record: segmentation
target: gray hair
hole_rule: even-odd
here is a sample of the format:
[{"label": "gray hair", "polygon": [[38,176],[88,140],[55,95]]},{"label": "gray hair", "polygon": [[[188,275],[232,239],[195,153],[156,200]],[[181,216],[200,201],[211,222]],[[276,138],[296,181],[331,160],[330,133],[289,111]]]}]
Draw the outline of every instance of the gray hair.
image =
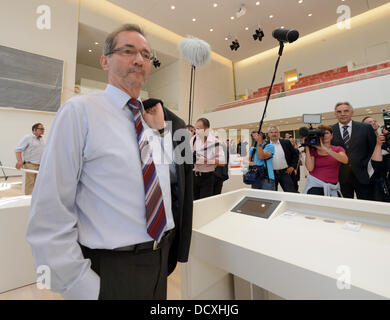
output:
[{"label": "gray hair", "polygon": [[353,109],[352,105],[348,102],[338,102],[335,106],[334,110],[336,111],[337,107],[341,105],[347,105],[349,106],[351,111],[353,111]]},{"label": "gray hair", "polygon": [[145,37],[145,35],[143,31],[139,25],[131,24],[125,24],[118,28],[108,35],[106,39],[104,44],[103,55],[105,55],[106,56],[110,54],[117,44],[116,37],[120,32],[129,31],[133,31],[138,33]]},{"label": "gray hair", "polygon": [[276,126],[271,126],[268,128],[268,132],[273,129],[277,130],[279,133],[279,128]]}]

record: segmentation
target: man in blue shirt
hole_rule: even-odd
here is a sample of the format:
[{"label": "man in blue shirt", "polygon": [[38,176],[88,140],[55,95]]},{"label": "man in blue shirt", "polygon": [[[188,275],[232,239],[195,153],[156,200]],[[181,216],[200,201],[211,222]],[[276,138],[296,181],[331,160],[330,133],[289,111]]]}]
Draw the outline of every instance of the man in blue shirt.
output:
[{"label": "man in blue shirt", "polygon": [[253,146],[249,153],[251,158],[254,152],[253,164],[257,166],[260,173],[255,184],[251,185],[253,189],[275,190],[275,180],[272,163],[272,159],[274,152],[274,146],[271,144],[266,144],[263,139],[263,134],[261,133],[253,132],[252,135],[253,139],[257,142],[256,150]]}]

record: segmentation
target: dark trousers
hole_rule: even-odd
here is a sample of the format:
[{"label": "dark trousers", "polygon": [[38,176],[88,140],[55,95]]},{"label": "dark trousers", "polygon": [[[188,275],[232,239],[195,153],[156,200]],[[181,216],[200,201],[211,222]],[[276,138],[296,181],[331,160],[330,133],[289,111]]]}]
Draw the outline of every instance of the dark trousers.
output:
[{"label": "dark trousers", "polygon": [[291,174],[291,178],[293,182],[295,192],[297,192],[298,194],[299,186],[298,182],[300,179],[300,167],[298,166],[297,174],[295,174],[294,170]]},{"label": "dark trousers", "polygon": [[340,180],[339,178],[341,192],[344,198],[354,198],[354,191],[356,194],[357,199],[366,200],[374,200],[374,183],[364,184],[360,183],[354,174],[350,166],[346,166],[342,169],[340,169]]},{"label": "dark trousers", "polygon": [[213,196],[214,188],[215,177],[214,172],[203,173],[199,174],[194,172],[193,187],[194,185],[194,200],[202,199],[208,197]]},{"label": "dark trousers", "polygon": [[216,176],[213,178],[215,179],[213,191],[213,195],[217,195],[221,194],[224,180]]},{"label": "dark trousers", "polygon": [[84,257],[91,260],[91,267],[100,277],[100,287],[99,300],[165,300],[167,295],[168,260],[169,250],[172,242],[173,232],[166,239],[162,239],[160,243],[161,247],[154,251],[151,249],[142,249],[130,251],[121,251],[97,249],[90,249],[80,245],[83,253]]},{"label": "dark trousers", "polygon": [[275,180],[275,191],[278,191],[278,184],[280,184],[284,192],[296,192],[294,186],[293,181],[291,177],[286,171],[285,169],[283,170],[274,170]]}]

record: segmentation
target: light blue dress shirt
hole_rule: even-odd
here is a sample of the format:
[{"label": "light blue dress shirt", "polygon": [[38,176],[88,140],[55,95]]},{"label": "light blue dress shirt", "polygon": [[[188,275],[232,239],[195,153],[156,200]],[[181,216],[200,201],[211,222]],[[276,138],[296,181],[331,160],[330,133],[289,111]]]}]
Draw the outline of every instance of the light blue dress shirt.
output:
[{"label": "light blue dress shirt", "polygon": [[40,164],[41,157],[44,149],[45,144],[43,138],[38,139],[32,132],[31,134],[25,135],[20,141],[17,146],[15,150],[15,152],[22,152],[22,157],[23,161],[28,162],[30,162],[34,164]]},{"label": "light blue dress shirt", "polygon": [[[27,239],[31,247],[36,267],[43,265],[49,266],[51,273],[51,289],[60,293],[67,299],[98,299],[101,278],[90,268],[90,260],[84,258],[78,242],[89,248],[110,249],[141,243],[154,240],[147,234],[146,228],[144,183],[142,174],[139,150],[133,116],[126,104],[130,98],[127,94],[114,86],[109,85],[104,92],[75,97],[67,101],[59,110],[52,126],[42,158],[40,171],[33,191],[30,216],[27,232]],[[162,138],[143,121],[144,127],[150,143],[163,196],[167,219],[167,230],[175,228],[171,209],[170,168],[173,156],[172,136],[170,132]]]}]

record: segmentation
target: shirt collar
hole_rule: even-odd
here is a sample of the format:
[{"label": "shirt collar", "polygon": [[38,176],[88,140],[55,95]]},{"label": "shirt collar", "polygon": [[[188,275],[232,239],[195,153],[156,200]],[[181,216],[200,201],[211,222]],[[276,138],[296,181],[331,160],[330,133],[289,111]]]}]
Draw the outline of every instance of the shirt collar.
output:
[{"label": "shirt collar", "polygon": [[352,126],[352,120],[346,125],[339,123],[340,128],[341,130],[344,126],[348,126],[348,128],[351,128]]},{"label": "shirt collar", "polygon": [[[121,109],[124,109],[128,102],[131,98],[127,93],[116,87],[110,84],[108,84],[105,90],[105,92],[113,101],[115,106]],[[140,103],[143,111],[143,105],[141,100],[139,96],[137,99]]]}]

